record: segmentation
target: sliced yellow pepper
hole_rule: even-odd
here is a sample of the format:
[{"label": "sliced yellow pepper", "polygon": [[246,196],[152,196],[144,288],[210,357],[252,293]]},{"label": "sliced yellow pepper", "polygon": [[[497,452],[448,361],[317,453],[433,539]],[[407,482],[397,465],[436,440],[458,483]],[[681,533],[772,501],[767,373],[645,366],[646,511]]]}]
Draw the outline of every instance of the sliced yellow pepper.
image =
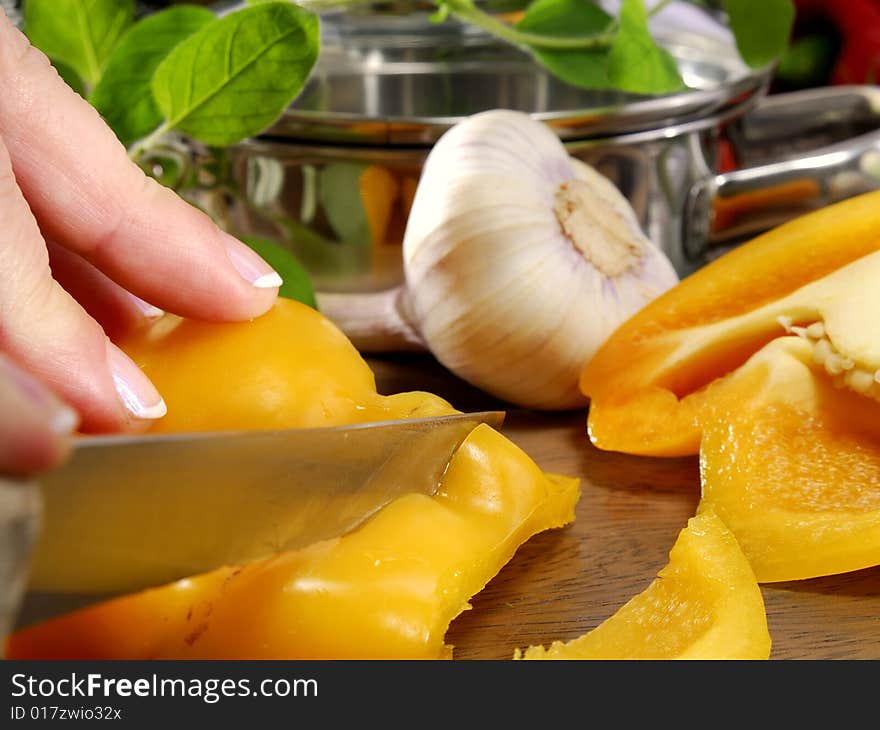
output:
[{"label": "sliced yellow pepper", "polygon": [[591,397],[589,428],[591,440],[602,448],[663,457],[700,452],[703,509],[712,508],[734,532],[760,582],[803,579],[880,565],[880,318],[880,192],[873,192],[827,207],[775,229],[712,263],[636,315],[612,336],[585,370],[580,384]]},{"label": "sliced yellow pepper", "polygon": [[760,582],[793,580],[852,571],[880,564],[880,403],[843,387],[835,387],[827,372],[813,361],[811,344],[800,337],[784,337],[769,344],[742,366],[735,376],[752,381],[747,400],[705,425],[700,454],[702,482],[701,510],[716,511],[736,535]]},{"label": "sliced yellow pepper", "polygon": [[567,643],[555,642],[548,648],[536,646],[515,654],[515,658],[534,659],[768,659],[771,643],[762,596],[754,575],[735,538],[708,506],[682,530],[670,553],[669,562],[645,591],[632,599],[598,627],[584,635]]},{"label": "sliced yellow pepper", "polygon": [[601,449],[652,456],[679,456],[698,453],[703,424],[722,399],[732,407],[744,396],[723,380],[768,342],[787,333],[782,321],[804,326],[823,325],[830,346],[871,374],[880,367],[880,340],[876,312],[880,291],[877,281],[880,256],[880,191],[875,191],[829,206],[786,223],[714,260],[641,310],[611,335],[582,373],[580,388],[591,400],[588,425],[592,442]]},{"label": "sliced yellow pepper", "polygon": [[7,641],[7,658],[149,659],[160,658],[451,658],[452,648],[443,642],[449,624],[513,555],[518,546],[537,532],[570,523],[579,494],[577,479],[545,474],[516,446],[488,426],[478,426],[457,450],[435,497],[412,494],[394,500],[360,528],[347,535],[239,568],[227,568],[82,610],[18,632]]}]

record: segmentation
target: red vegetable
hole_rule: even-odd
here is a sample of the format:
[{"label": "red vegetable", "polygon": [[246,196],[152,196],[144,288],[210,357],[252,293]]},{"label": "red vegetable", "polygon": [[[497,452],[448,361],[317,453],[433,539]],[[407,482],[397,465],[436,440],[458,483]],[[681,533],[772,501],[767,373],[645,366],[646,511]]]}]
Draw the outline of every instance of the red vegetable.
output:
[{"label": "red vegetable", "polygon": [[833,84],[872,84],[880,80],[880,0],[795,0],[796,10],[795,38],[823,27],[834,32],[841,46],[833,61],[828,81]]}]

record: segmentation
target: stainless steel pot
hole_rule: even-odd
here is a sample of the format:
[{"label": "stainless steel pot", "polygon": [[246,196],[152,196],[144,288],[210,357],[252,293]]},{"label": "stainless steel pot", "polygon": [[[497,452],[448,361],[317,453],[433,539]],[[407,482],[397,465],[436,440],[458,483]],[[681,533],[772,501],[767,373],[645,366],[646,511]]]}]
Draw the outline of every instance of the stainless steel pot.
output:
[{"label": "stainless steel pot", "polygon": [[[493,108],[522,109],[548,124],[575,155],[608,176],[629,199],[646,233],[665,251],[681,275],[688,274],[727,247],[798,212],[878,185],[878,136],[849,137],[880,127],[880,97],[873,87],[840,88],[765,98],[772,70],[751,70],[741,62],[732,42],[672,27],[659,32],[660,40],[676,59],[690,91],[662,97],[639,97],[615,91],[587,91],[565,84],[545,72],[528,56],[471,28],[447,24],[434,26],[418,15],[380,16],[346,14],[325,18],[321,58],[306,90],[267,133],[226,150],[222,157],[201,160],[202,198],[236,235],[270,237],[293,251],[308,268],[320,292],[375,292],[389,289],[403,281],[401,243],[407,215],[423,161],[439,135],[466,115]],[[780,161],[730,172],[720,172],[718,150],[728,142],[747,165],[774,153]],[[849,139],[825,151],[805,155],[797,141],[831,134],[830,141]]]}]

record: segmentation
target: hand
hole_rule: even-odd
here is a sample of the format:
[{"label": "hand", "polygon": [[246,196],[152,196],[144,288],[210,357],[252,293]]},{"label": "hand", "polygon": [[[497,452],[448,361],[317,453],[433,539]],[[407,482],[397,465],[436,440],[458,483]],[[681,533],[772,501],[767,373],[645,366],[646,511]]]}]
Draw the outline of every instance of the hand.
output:
[{"label": "hand", "polygon": [[[210,219],[144,173],[129,160],[125,150],[94,109],[61,80],[44,55],[31,46],[0,10],[0,303],[0,351],[36,377],[78,413],[83,431],[114,431],[128,429],[165,413],[165,403],[149,380],[109,339],[167,310],[184,316],[218,321],[250,319],[263,313],[274,303],[281,278],[248,247],[220,230]],[[0,410],[11,406],[0,390]],[[3,409],[0,422],[15,416]]]},{"label": "hand", "polygon": [[75,412],[63,403],[34,378],[0,355],[0,480],[3,474],[14,474],[25,475],[46,470],[55,466],[65,458],[69,449],[69,435],[77,426],[78,418]]}]

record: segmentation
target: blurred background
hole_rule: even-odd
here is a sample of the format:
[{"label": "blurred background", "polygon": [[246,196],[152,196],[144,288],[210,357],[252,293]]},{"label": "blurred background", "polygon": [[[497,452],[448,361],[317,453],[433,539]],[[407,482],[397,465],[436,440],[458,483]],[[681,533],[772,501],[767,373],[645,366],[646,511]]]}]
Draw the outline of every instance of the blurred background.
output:
[{"label": "blurred background", "polygon": [[[790,49],[779,65],[772,91],[782,91],[836,84],[876,84],[880,73],[880,0],[793,0],[796,10],[795,25]],[[481,5],[499,12],[516,12],[529,4],[529,0],[491,0]],[[419,5],[411,0],[398,0],[398,2],[376,3],[374,7],[390,13],[408,12]],[[141,14],[176,4],[182,4],[177,0],[139,0],[138,5]],[[14,21],[20,21],[21,0],[0,0],[0,4]],[[720,2],[715,0],[698,3],[721,19],[723,15]],[[222,4],[212,0],[188,0],[188,4],[208,6]]]},{"label": "blurred background", "polygon": [[836,84],[876,84],[880,70],[880,0],[795,0],[796,18],[791,47],[778,68],[775,89],[786,90]]},{"label": "blurred background", "polygon": [[[322,9],[321,56],[303,90],[275,123],[250,139],[218,149],[178,134],[137,160],[145,170],[212,215],[222,227],[257,248],[257,239],[285,250],[304,266],[320,294],[389,292],[403,282],[402,240],[424,161],[436,139],[457,120],[488,108],[524,110],[549,124],[575,156],[608,177],[628,199],[643,230],[664,251],[683,276],[729,248],[796,215],[880,186],[880,0],[794,0],[795,18],[790,46],[775,68],[751,69],[740,60],[719,2],[671,2],[651,19],[651,29],[674,58],[689,91],[663,96],[642,96],[613,89],[581,89],[548,72],[531,55],[476,28],[450,20],[436,25],[427,19],[435,4],[426,0],[395,0],[339,9],[329,0],[301,0],[303,6]],[[475,0],[480,7],[513,22],[532,0]],[[137,0],[138,17],[181,2],[173,0]],[[243,6],[234,0],[189,0],[222,13]],[[21,22],[21,0],[0,0],[14,22]],[[615,14],[620,2],[602,0],[606,10]]]}]

